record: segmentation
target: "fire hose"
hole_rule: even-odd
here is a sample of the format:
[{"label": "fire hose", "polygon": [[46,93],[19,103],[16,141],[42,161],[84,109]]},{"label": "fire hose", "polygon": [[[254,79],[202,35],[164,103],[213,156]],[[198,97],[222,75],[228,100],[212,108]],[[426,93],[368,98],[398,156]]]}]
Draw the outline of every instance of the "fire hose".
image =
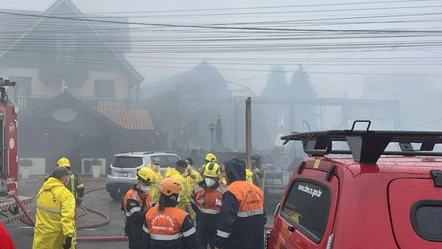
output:
[{"label": "fire hose", "polygon": [[[81,226],[77,226],[77,230],[95,228],[99,227],[104,226],[110,223],[110,219],[109,216],[99,211],[83,206],[85,205],[80,205],[79,208],[84,211],[75,217],[78,218],[84,216],[90,212],[98,215],[106,219],[100,223],[94,224],[90,224]],[[117,236],[95,236],[77,237],[76,240],[79,241],[127,241],[127,237],[119,235]],[[20,220],[25,224],[34,227],[35,225],[35,221],[32,217],[29,212],[24,205],[19,199],[15,193],[10,194],[24,214],[27,220]],[[101,190],[105,190],[105,188],[96,188],[85,192],[85,194]],[[272,229],[272,225],[265,225],[263,229]]]}]

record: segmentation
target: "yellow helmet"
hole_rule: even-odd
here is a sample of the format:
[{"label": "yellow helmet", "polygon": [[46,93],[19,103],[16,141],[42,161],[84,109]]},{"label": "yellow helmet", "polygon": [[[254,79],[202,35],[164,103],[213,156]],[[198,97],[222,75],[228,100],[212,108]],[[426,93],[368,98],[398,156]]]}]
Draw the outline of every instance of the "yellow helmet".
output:
[{"label": "yellow helmet", "polygon": [[216,156],[212,153],[208,153],[205,158],[205,160],[209,161],[210,162],[215,162],[217,161]]},{"label": "yellow helmet", "polygon": [[71,167],[69,159],[65,158],[67,157],[63,157],[59,159],[57,163],[57,166],[64,167]]},{"label": "yellow helmet", "polygon": [[152,182],[155,176],[153,170],[147,167],[142,167],[144,168],[139,169],[137,173],[137,179],[140,179],[146,182]]},{"label": "yellow helmet", "polygon": [[209,177],[219,177],[220,171],[220,165],[215,162],[209,162],[204,166],[204,170],[203,175]]}]

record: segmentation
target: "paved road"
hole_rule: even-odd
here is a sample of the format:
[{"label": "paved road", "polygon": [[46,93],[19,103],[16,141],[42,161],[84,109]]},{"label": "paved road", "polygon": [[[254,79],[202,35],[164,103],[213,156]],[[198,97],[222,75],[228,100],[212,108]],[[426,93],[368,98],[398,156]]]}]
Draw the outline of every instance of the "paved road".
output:
[{"label": "paved road", "polygon": [[[84,199],[85,206],[98,210],[106,214],[110,217],[110,222],[108,225],[101,227],[78,231],[78,236],[114,236],[123,235],[123,228],[124,224],[123,220],[124,216],[121,210],[121,203],[117,201],[112,200],[105,190],[100,190],[86,195]],[[20,222],[5,225],[13,238],[17,248],[22,249],[31,249],[32,245],[33,229]],[[80,249],[104,248],[109,249],[118,249],[127,248],[127,242],[79,242],[78,247]],[[40,186],[37,180],[30,180],[28,181],[19,183],[19,194],[22,195],[35,197]],[[76,223],[80,226],[90,224],[95,224],[104,220],[105,219],[93,213],[88,213],[88,214],[78,219]],[[97,188],[104,187],[104,179],[97,180],[91,179],[84,179],[87,190]],[[269,224],[273,223],[273,212],[276,204],[269,204],[267,209],[267,213],[269,217]],[[32,211],[32,215],[35,215],[35,201],[33,204],[28,206]],[[82,212],[82,210],[77,210],[78,212]]]}]

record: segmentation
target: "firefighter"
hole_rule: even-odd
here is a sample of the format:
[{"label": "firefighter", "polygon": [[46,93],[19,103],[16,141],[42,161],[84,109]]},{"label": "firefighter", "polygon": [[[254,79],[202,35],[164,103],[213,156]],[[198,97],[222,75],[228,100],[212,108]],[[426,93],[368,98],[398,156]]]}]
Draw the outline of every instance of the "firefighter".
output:
[{"label": "firefighter", "polygon": [[217,160],[216,156],[212,153],[207,153],[205,159],[204,158],[204,163],[200,168],[198,171],[200,174],[201,175],[203,174],[204,168],[207,163],[212,162],[217,162]]},{"label": "firefighter", "polygon": [[214,239],[216,235],[216,231],[219,220],[219,212],[222,206],[222,195],[227,190],[226,186],[219,182],[220,166],[215,162],[210,162],[205,165],[205,169],[203,173],[204,180],[199,183],[192,191],[191,204],[196,213],[196,225],[198,249],[207,249],[208,244],[212,249],[214,248]]},{"label": "firefighter", "polygon": [[186,181],[183,175],[186,171],[187,165],[185,161],[183,160],[177,160],[175,168],[172,168],[168,167],[165,174],[164,178],[173,178],[177,180],[180,184],[181,193],[180,191],[180,193],[177,207],[188,213],[192,212],[191,211],[191,208],[190,201],[187,194]]},{"label": "firefighter", "polygon": [[189,216],[190,215],[175,206],[178,205],[181,192],[180,184],[176,179],[170,178],[166,178],[161,181],[160,186],[161,195],[160,196],[159,204],[148,211],[145,216],[145,223],[143,227],[144,232],[143,241],[143,249],[193,249],[197,248],[195,229]]},{"label": "firefighter", "polygon": [[[186,182],[186,186],[187,196],[190,200],[192,193],[193,188],[200,182],[202,181],[202,178],[199,172],[194,169],[193,170],[192,164],[193,166],[193,160],[189,157],[185,159],[185,163],[186,161],[187,166],[186,170],[182,177],[184,177]],[[192,208],[191,208],[189,213],[192,220],[193,221],[195,220],[196,214]]]},{"label": "firefighter", "polygon": [[74,249],[75,247],[73,240],[75,233],[75,199],[73,195],[66,187],[70,177],[71,172],[65,167],[56,167],[40,189],[37,196],[36,211],[36,220],[34,230],[33,244],[32,249],[44,249],[51,248]]},{"label": "firefighter", "polygon": [[264,209],[263,196],[263,190],[247,181],[244,167],[240,159],[232,159],[222,164],[221,173],[226,179],[229,184],[227,190],[223,195],[223,205],[220,211],[220,221],[217,227],[217,234],[215,238],[215,244],[217,249],[223,248],[236,249],[264,249],[264,226],[266,222],[266,217]]},{"label": "firefighter", "polygon": [[154,172],[146,167],[142,167],[137,173],[138,184],[133,186],[125,195],[122,201],[122,205],[121,209],[125,212],[126,219],[125,232],[129,240],[129,249],[142,249],[142,242],[143,234],[142,229],[144,222],[144,218],[146,213],[152,206],[152,199],[150,193],[150,189],[151,181],[154,177]]},{"label": "firefighter", "polygon": [[154,172],[154,177],[152,180],[151,185],[151,189],[150,191],[152,198],[153,203],[158,203],[160,194],[158,188],[159,184],[163,178],[163,176],[160,170],[160,159],[157,157],[156,157],[152,159],[152,164],[148,164],[147,167]]},{"label": "firefighter", "polygon": [[[73,173],[72,173],[66,186],[72,193],[74,196],[76,200],[76,204],[77,208],[80,204],[81,205],[84,194],[85,187],[81,179],[77,174]],[[70,160],[65,157],[63,157],[58,160],[57,165],[59,167],[66,167],[70,172],[71,170]]]},{"label": "firefighter", "polygon": [[0,239],[1,237],[0,244],[0,249],[16,249],[16,248],[12,239],[10,235],[6,229],[2,224],[0,221]]},{"label": "firefighter", "polygon": [[253,180],[254,184],[260,188],[264,191],[265,180],[266,172],[266,167],[261,162],[261,157],[259,154],[255,154],[251,156],[252,165],[253,177],[254,175]]},{"label": "firefighter", "polygon": [[243,161],[242,159],[243,165],[246,171],[246,180],[251,183],[253,183],[253,173],[251,169],[247,167],[247,162],[244,158]]}]

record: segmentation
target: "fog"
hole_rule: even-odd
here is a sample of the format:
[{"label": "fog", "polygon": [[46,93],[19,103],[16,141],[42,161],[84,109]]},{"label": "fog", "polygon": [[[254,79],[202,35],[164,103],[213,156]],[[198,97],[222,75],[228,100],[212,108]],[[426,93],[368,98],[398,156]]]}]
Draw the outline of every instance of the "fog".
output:
[{"label": "fog", "polygon": [[[253,130],[253,147],[259,150],[270,150],[274,148],[276,138],[281,134],[299,130],[346,128],[356,119],[371,119],[373,129],[409,129],[438,130],[442,122],[442,115],[436,111],[441,104],[440,65],[441,1],[330,1],[291,1],[287,0],[261,1],[201,1],[197,0],[159,1],[70,0],[83,14],[55,12],[45,14],[54,17],[45,27],[48,38],[23,36],[23,26],[30,27],[56,1],[52,0],[31,1],[27,0],[5,1],[1,0],[1,26],[8,26],[1,39],[3,50],[11,49],[11,41],[18,39],[32,47],[31,58],[24,56],[13,58],[15,65],[2,62],[0,74],[13,77],[12,68],[28,67],[25,63],[43,57],[35,56],[55,48],[56,42],[48,36],[53,33],[68,33],[83,23],[79,18],[87,19],[90,27],[96,28],[114,50],[118,50],[144,79],[140,84],[135,76],[115,76],[112,80],[128,83],[114,88],[114,98],[122,98],[125,104],[117,107],[148,109],[155,131],[166,133],[168,150],[211,149],[212,138],[217,141],[215,132],[211,135],[209,123],[216,124],[220,114],[223,131],[218,137],[223,143],[219,150],[244,150],[244,103],[245,97],[252,96]],[[76,39],[76,50],[91,49],[89,60],[79,64],[73,63],[59,79],[65,79],[70,72],[85,71],[119,71],[106,66],[116,66],[108,51],[96,52],[103,47],[98,41],[86,42]],[[78,98],[94,98],[93,87],[77,87],[72,83],[64,83],[53,90],[34,87],[28,95],[46,95],[54,97],[61,93],[66,85],[69,93]],[[124,149],[145,149],[140,143],[128,141]],[[131,129],[133,137],[145,136],[142,129]],[[22,15],[10,15],[24,10],[41,12]],[[76,34],[86,36],[89,31],[82,27]],[[85,82],[92,81],[90,72],[89,77],[73,80]],[[109,152],[103,149],[101,157],[109,158]],[[358,99],[370,100],[358,107]],[[101,69],[88,70],[89,63]],[[342,111],[341,105],[354,110]],[[14,32],[14,25],[22,31]],[[278,125],[281,118],[285,126]]]}]

